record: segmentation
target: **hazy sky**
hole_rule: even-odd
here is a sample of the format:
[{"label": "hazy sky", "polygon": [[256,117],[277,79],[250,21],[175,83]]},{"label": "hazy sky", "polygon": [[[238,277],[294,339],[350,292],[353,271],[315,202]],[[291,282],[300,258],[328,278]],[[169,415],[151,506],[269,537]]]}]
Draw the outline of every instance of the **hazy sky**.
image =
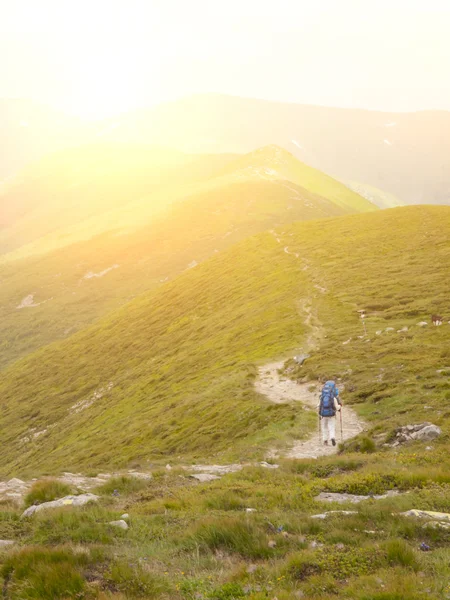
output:
[{"label": "hazy sky", "polygon": [[90,117],[104,116],[197,92],[221,92],[230,94],[304,103],[389,110],[450,109],[450,0],[91,0],[0,0],[0,97],[24,97],[42,101],[67,111]]}]

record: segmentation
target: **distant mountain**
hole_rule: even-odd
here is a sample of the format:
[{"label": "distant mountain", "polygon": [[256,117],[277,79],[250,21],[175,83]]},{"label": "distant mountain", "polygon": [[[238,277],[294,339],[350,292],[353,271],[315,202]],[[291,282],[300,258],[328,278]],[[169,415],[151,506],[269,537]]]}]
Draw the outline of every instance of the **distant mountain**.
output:
[{"label": "distant mountain", "polygon": [[141,293],[159,286],[239,241],[258,233],[294,222],[375,210],[375,206],[330,177],[302,164],[284,149],[270,146],[243,156],[215,155],[206,156],[186,155],[168,150],[161,152],[138,146],[122,146],[105,144],[103,153],[90,147],[76,151],[65,151],[48,159],[32,171],[3,198],[4,206],[22,206],[22,211],[0,234],[0,241],[14,250],[0,257],[0,337],[3,341],[0,367],[56,339],[65,338]]},{"label": "distant mountain", "polygon": [[143,110],[123,115],[104,124],[105,139],[161,143],[189,152],[247,152],[269,144],[277,144],[287,149],[303,162],[342,180],[355,181],[372,186],[398,197],[404,203],[450,203],[450,111],[427,111],[412,113],[387,113],[375,111],[289,104],[211,94],[204,94],[161,105],[149,110]]},{"label": "distant mountain", "polygon": [[267,145],[276,144],[290,151],[303,162],[338,179],[377,189],[391,197],[398,197],[401,203],[450,203],[450,111],[425,111],[413,113],[397,113],[280,103],[214,94],[204,94],[162,104],[154,108],[126,113],[104,121],[88,123],[24,100],[0,100],[0,130],[3,138],[0,153],[0,191],[4,180],[17,173],[25,166],[51,152],[81,144],[114,141],[131,144],[172,147],[188,153],[246,153]]},{"label": "distant mountain", "polygon": [[20,99],[0,99],[0,134],[1,138],[0,151],[0,191],[2,183],[18,173],[27,165],[52,152],[84,142],[89,135],[88,128],[78,119],[31,101]]}]

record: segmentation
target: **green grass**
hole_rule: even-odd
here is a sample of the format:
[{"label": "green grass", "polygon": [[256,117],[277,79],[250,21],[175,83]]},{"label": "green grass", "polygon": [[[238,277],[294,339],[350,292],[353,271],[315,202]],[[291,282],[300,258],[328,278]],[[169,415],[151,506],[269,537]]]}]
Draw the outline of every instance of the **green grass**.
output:
[{"label": "green grass", "polygon": [[[433,600],[444,598],[449,591],[450,531],[423,527],[423,521],[403,517],[397,514],[411,507],[426,508],[437,498],[448,499],[448,490],[431,480],[423,487],[403,496],[350,506],[357,514],[329,516],[325,521],[309,518],[314,514],[330,508],[314,500],[315,490],[328,486],[329,478],[312,471],[336,460],[336,466],[357,458],[349,458],[336,457],[309,461],[310,468],[299,477],[288,460],[276,471],[248,467],[208,484],[199,484],[181,472],[161,473],[149,482],[149,489],[138,492],[130,491],[112,501],[106,492],[98,505],[45,512],[32,520],[20,521],[18,512],[0,513],[0,522],[16,520],[16,527],[8,533],[21,547],[0,557],[0,566],[6,598],[121,598],[217,599],[274,597],[288,599],[300,591],[315,600],[339,597],[357,600],[374,597],[418,599],[425,595]],[[242,498],[244,505],[258,506],[257,512],[246,513],[243,506],[217,505],[217,498],[229,494]],[[125,507],[130,514],[130,529],[125,532],[109,527],[108,522],[118,517]],[[365,455],[365,465],[352,472],[363,479],[361,468],[369,468],[376,458]],[[147,499],[153,492],[161,502],[159,513],[154,502]],[[419,552],[422,541],[431,547],[431,552]],[[384,466],[387,473],[396,466],[393,461]],[[335,478],[346,478],[346,471],[341,471]]]},{"label": "green grass", "polygon": [[68,485],[56,480],[42,480],[33,484],[30,490],[25,497],[25,506],[27,507],[36,504],[40,504],[64,497],[73,493],[73,489]]},{"label": "green grass", "polygon": [[[230,173],[224,175],[216,170],[231,159],[226,157],[190,157],[178,154],[161,159],[172,176],[167,180],[164,170],[156,183],[154,177],[158,172],[158,160],[149,149],[135,149],[120,168],[112,181],[105,177],[105,166],[119,160],[120,148],[99,148],[97,157],[93,148],[83,160],[96,158],[82,167],[78,176],[86,187],[70,189],[70,210],[63,215],[47,197],[67,195],[67,184],[71,185],[74,156],[69,152],[70,161],[55,165],[56,181],[45,171],[41,178],[42,194],[43,228],[51,221],[45,211],[56,211],[53,218],[74,220],[71,228],[61,226],[52,234],[39,237],[34,245],[26,245],[13,254],[4,255],[0,270],[2,282],[0,293],[0,368],[58,339],[65,339],[142,293],[160,286],[186,270],[193,261],[199,263],[236,243],[262,231],[300,221],[345,214],[351,210],[364,210],[364,201],[352,209],[335,204],[332,191],[337,187],[339,195],[348,188],[316,171],[315,181],[328,180],[322,195],[312,184],[305,190],[297,173],[295,182],[276,178],[263,178],[252,171],[255,161],[253,154],[243,156],[237,166],[231,161]],[[34,209],[28,216],[30,235],[37,236],[43,232]],[[22,300],[33,293],[36,307],[17,309]],[[100,278],[83,279],[89,272],[100,273],[115,265],[119,265]],[[295,170],[304,167],[286,152],[286,161]],[[27,193],[38,195],[33,177]],[[236,167],[246,165],[245,175],[236,175]],[[268,155],[263,159],[270,166],[275,157]],[[4,201],[13,204],[16,198],[7,196]],[[84,199],[80,206],[77,194]],[[19,235],[22,242],[26,237]]]},{"label": "green grass", "polygon": [[[450,413],[445,408],[449,385],[447,374],[450,340],[449,326],[418,328],[417,323],[435,312],[444,314],[450,286],[446,272],[450,248],[447,234],[450,211],[445,207],[409,207],[401,209],[295,225],[280,232],[281,245],[269,233],[253,237],[186,273],[159,290],[142,296],[107,318],[66,341],[48,347],[5,371],[0,386],[4,409],[2,414],[3,472],[22,472],[24,468],[53,470],[136,465],[180,455],[186,459],[262,457],[265,448],[301,435],[312,422],[311,415],[292,405],[270,405],[253,392],[257,364],[295,351],[303,345],[307,333],[300,301],[309,297],[325,333],[320,347],[294,375],[305,380],[336,378],[344,388],[343,401],[353,405],[369,424],[369,430],[358,450],[383,450],[383,443],[397,426],[430,419],[443,428],[444,435],[434,443],[432,452],[441,452],[447,442]],[[398,461],[407,467],[411,462],[433,460],[433,455],[414,452],[411,445],[399,452]],[[70,409],[101,393],[82,413]],[[358,309],[367,310],[365,337]],[[29,443],[22,442],[35,431],[47,431]],[[282,251],[285,245],[300,255],[298,260]],[[338,244],[326,245],[332,235],[340,240]],[[394,332],[375,333],[393,325]],[[406,325],[407,333],[395,333]]]}]

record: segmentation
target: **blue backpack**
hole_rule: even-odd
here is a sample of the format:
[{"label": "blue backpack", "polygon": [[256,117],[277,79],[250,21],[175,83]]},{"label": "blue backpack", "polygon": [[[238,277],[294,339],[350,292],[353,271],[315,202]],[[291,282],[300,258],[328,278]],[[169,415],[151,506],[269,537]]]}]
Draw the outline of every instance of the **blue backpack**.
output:
[{"label": "blue backpack", "polygon": [[319,413],[321,417],[328,417],[335,416],[336,412],[334,404],[334,400],[337,395],[336,385],[334,381],[327,381],[324,386],[321,393]]}]

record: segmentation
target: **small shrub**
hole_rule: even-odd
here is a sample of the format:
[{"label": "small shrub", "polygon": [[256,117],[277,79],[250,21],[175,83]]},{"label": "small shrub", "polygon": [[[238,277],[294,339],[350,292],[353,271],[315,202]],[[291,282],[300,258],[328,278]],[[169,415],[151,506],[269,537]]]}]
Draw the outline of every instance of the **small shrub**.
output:
[{"label": "small shrub", "polygon": [[212,497],[207,499],[205,503],[207,508],[218,510],[231,511],[244,509],[246,506],[246,504],[238,495],[231,491],[227,491],[223,493]]},{"label": "small shrub", "polygon": [[109,572],[106,576],[110,583],[120,591],[125,592],[126,597],[137,598],[155,598],[160,596],[165,592],[169,591],[167,582],[151,573],[143,570],[140,566],[132,565],[127,562],[118,562],[112,565]]},{"label": "small shrub", "polygon": [[89,556],[85,554],[75,554],[71,551],[66,549],[51,549],[32,547],[23,550],[9,557],[3,565],[2,574],[5,580],[4,589],[5,597],[15,600],[29,599],[50,600],[79,598],[83,597],[85,589],[85,581],[82,575],[82,569],[89,561]]},{"label": "small shrub", "polygon": [[363,436],[360,441],[359,446],[359,451],[362,453],[372,453],[376,451],[376,445],[374,441],[370,438],[366,436]]},{"label": "small shrub", "polygon": [[25,506],[28,507],[36,504],[40,504],[58,499],[74,493],[71,487],[64,483],[54,479],[48,479],[46,480],[36,481],[25,498]]},{"label": "small shrub", "polygon": [[410,568],[417,571],[418,565],[417,560],[414,552],[407,542],[401,539],[392,539],[387,542],[386,545],[387,560],[391,566],[398,566]]},{"label": "small shrub", "polygon": [[237,583],[227,583],[212,591],[208,596],[212,600],[232,600],[244,597],[245,593],[241,585]]},{"label": "small shrub", "polygon": [[206,522],[197,527],[190,539],[196,543],[205,546],[211,550],[221,549],[237,553],[245,557],[256,558],[264,558],[270,555],[271,551],[268,547],[266,536],[254,524],[236,519],[223,519]]},{"label": "small shrub", "polygon": [[111,495],[116,492],[121,495],[129,495],[143,490],[149,487],[149,480],[141,479],[136,477],[121,476],[117,477],[114,477],[110,479],[104,484],[96,489],[96,492],[102,495]]}]

